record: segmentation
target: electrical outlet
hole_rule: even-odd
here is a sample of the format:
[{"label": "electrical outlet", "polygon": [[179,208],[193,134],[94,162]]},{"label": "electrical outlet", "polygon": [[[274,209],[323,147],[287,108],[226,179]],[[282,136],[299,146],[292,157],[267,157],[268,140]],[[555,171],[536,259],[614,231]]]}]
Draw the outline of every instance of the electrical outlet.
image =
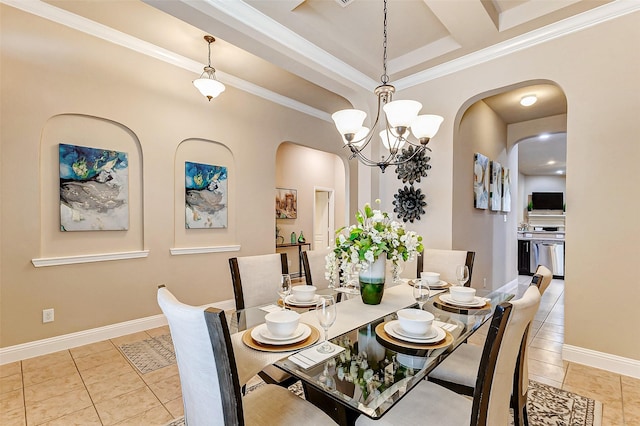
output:
[{"label": "electrical outlet", "polygon": [[48,309],[44,309],[42,312],[42,322],[45,323],[53,322],[54,320],[54,309],[52,308]]}]

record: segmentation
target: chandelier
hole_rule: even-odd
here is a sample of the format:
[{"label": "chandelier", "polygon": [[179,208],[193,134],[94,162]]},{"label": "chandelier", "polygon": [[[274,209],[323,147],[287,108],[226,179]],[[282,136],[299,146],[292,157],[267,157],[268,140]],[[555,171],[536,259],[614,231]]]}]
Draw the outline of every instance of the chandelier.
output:
[{"label": "chandelier", "polygon": [[225,86],[216,79],[215,73],[216,69],[211,66],[211,44],[215,42],[215,38],[209,35],[205,35],[204,39],[208,44],[208,65],[204,67],[204,70],[198,79],[194,80],[193,83],[197,89],[201,92],[201,94],[207,97],[209,101],[217,96],[225,90]]},{"label": "chandelier", "polygon": [[[428,142],[437,132],[444,118],[437,115],[418,115],[422,106],[420,102],[409,100],[391,100],[395,91],[395,87],[389,83],[389,77],[387,73],[387,0],[384,0],[383,43],[383,73],[381,77],[381,85],[375,88],[374,93],[377,97],[377,114],[371,129],[362,125],[367,115],[364,111],[353,109],[346,109],[335,112],[332,116],[338,131],[342,136],[345,147],[351,150],[350,160],[357,157],[363,165],[380,167],[383,174],[388,166],[405,163],[426,150],[432,151],[427,146]],[[363,152],[364,148],[369,145],[375,137],[379,137],[384,147],[384,152],[380,160],[368,159]],[[406,145],[415,149],[401,149]],[[382,130],[376,131],[379,122]],[[410,140],[410,133],[416,140]]]}]

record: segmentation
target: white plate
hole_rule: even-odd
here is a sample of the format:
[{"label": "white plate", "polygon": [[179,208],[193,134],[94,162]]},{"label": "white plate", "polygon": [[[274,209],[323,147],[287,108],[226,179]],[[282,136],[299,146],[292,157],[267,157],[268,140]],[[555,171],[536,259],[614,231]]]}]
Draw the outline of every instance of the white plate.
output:
[{"label": "white plate", "polygon": [[446,332],[441,328],[436,326],[432,326],[437,332],[436,336],[429,339],[414,338],[401,335],[396,332],[394,324],[399,322],[396,319],[391,321],[385,322],[384,326],[384,330],[392,337],[409,342],[423,344],[434,343],[439,342],[446,337]]},{"label": "white plate", "polygon": [[259,333],[261,337],[267,340],[278,340],[276,341],[285,340],[290,340],[295,339],[301,336],[305,332],[305,328],[300,326],[300,323],[292,335],[285,337],[276,336],[271,333],[268,329],[268,327],[264,327],[259,330]]},{"label": "white plate", "polygon": [[439,299],[444,302],[453,305],[463,307],[483,307],[486,303],[486,299],[476,296],[472,302],[460,302],[453,299],[450,294],[442,294]]},{"label": "white plate", "polygon": [[316,303],[320,296],[318,295],[314,295],[314,298],[310,301],[298,301],[292,296],[294,295],[290,295],[285,298],[285,303],[292,306],[315,306]]},{"label": "white plate", "polygon": [[433,284],[429,284],[429,287],[435,289],[447,287],[450,284],[442,280],[439,280],[437,283]]},{"label": "white plate", "polygon": [[403,336],[416,339],[427,340],[432,339],[437,336],[437,331],[435,327],[431,327],[430,331],[426,334],[422,335],[417,335],[409,333],[402,329],[402,328],[398,319],[393,325],[391,325],[396,333]]},{"label": "white plate", "polygon": [[[266,324],[262,324],[253,328],[251,332],[251,336],[256,342],[265,344],[274,345],[288,345],[300,342],[310,336],[312,330],[306,324],[300,323],[298,327],[294,333],[297,337],[285,339],[271,339],[264,336],[264,332],[268,333],[266,326]],[[302,330],[302,333],[298,334],[299,330]]]}]

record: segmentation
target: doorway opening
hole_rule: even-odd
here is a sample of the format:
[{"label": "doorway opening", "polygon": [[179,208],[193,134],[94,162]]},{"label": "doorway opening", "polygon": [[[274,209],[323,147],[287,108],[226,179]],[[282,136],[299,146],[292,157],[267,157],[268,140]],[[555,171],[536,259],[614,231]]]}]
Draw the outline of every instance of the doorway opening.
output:
[{"label": "doorway opening", "polygon": [[333,241],[333,237],[335,225],[334,208],[334,190],[330,188],[326,188],[314,187],[314,193],[313,240],[313,250],[324,249],[330,247]]}]

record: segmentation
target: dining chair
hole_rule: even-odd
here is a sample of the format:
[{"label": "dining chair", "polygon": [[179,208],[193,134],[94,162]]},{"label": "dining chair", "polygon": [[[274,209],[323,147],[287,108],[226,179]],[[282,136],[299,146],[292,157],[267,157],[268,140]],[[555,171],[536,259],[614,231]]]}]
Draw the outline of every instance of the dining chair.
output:
[{"label": "dining chair", "polygon": [[469,270],[469,279],[464,285],[468,287],[471,286],[473,267],[475,256],[475,252],[471,251],[455,250],[429,249],[425,249],[423,252],[418,254],[417,263],[417,273],[416,277],[420,278],[420,273],[424,271],[437,272],[441,274],[441,280],[451,283],[457,283],[456,272],[456,266],[465,264]]},{"label": "dining chair", "polygon": [[302,251],[301,254],[302,263],[306,282],[307,285],[313,285],[318,289],[327,289],[330,283],[325,277],[326,256],[333,250],[328,248],[324,249],[306,251]]},{"label": "dining chair", "polygon": [[285,389],[275,385],[265,385],[243,397],[241,392],[231,339],[224,311],[214,308],[202,308],[180,303],[164,285],[158,287],[157,297],[158,303],[168,321],[176,356],[183,400],[185,424],[190,426],[211,425],[242,425],[246,424],[269,425],[299,425],[301,418],[312,424],[335,424],[324,412]]},{"label": "dining chair", "polygon": [[272,254],[229,258],[229,261],[236,305],[236,309],[242,309],[272,303],[277,299],[277,285],[280,281],[281,275],[288,273],[288,263],[286,253],[277,253]]},{"label": "dining chair", "polygon": [[[465,343],[460,346],[428,375],[429,380],[446,387],[454,392],[470,396],[474,393],[476,381],[480,368],[480,364],[483,348],[479,345]],[[514,373],[511,405],[514,410],[514,425],[528,425],[528,420],[526,410],[526,405],[528,386],[527,344],[529,328],[527,328],[523,336]],[[542,275],[534,275],[531,281],[531,285],[535,286],[542,295],[547,286],[542,286],[544,279]]]},{"label": "dining chair", "polygon": [[540,293],[536,286],[530,286],[521,299],[496,305],[482,353],[480,363],[481,368],[478,370],[472,399],[454,392],[429,380],[424,380],[411,390],[393,407],[380,418],[375,420],[362,415],[356,420],[356,425],[370,426],[432,424],[443,426],[469,425],[474,426],[499,425],[508,425],[510,418],[510,404],[514,372],[521,341],[525,331],[535,315],[540,302]]},{"label": "dining chair", "polygon": [[[286,252],[272,254],[229,258],[229,262],[235,298],[236,309],[243,309],[272,303],[278,298],[277,286],[281,279],[282,274],[288,273],[288,264]],[[294,377],[275,366],[269,365],[259,372],[258,376],[267,383],[288,387],[298,380]]]}]

